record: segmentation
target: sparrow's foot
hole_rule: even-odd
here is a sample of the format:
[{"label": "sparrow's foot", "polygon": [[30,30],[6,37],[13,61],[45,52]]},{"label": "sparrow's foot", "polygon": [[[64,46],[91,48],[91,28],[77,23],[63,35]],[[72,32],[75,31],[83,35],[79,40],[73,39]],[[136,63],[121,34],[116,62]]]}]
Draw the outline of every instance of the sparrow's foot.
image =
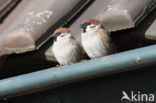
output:
[{"label": "sparrow's foot", "polygon": [[80,60],[80,62],[86,62],[88,60],[86,59],[82,59],[84,60]]},{"label": "sparrow's foot", "polygon": [[69,65],[75,64],[74,63],[74,62],[70,62]]},{"label": "sparrow's foot", "polygon": [[56,65],[56,67],[62,67],[64,65]]}]

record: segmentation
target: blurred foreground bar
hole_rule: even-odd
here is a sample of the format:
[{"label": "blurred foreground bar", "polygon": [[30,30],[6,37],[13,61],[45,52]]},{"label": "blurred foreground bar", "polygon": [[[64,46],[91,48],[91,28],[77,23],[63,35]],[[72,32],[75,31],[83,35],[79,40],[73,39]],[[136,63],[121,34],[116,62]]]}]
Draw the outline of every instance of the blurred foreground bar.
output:
[{"label": "blurred foreground bar", "polygon": [[48,69],[30,73],[13,77],[8,78],[1,80],[0,81],[0,98],[8,97],[12,97],[25,94],[39,91],[60,86],[68,83],[80,81],[98,77],[112,74],[131,70],[143,67],[150,65],[150,66],[156,63],[156,45],[146,47],[132,50],[131,50],[124,52],[119,53],[101,58],[98,58],[86,61],[87,62],[76,63],[72,65],[69,65],[57,68],[57,67],[50,68]]}]

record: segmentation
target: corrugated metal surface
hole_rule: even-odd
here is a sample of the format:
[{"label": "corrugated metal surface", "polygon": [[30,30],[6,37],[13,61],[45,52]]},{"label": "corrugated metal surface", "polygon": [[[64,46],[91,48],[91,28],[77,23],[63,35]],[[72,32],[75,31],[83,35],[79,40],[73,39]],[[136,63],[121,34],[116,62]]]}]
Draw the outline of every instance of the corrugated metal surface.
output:
[{"label": "corrugated metal surface", "polygon": [[[9,14],[16,6],[21,0],[0,0],[0,24],[1,22],[2,24],[5,19]],[[7,56],[3,56],[1,57],[0,58],[0,70],[1,70],[3,66],[7,59]],[[0,25],[1,26],[3,24]]]},{"label": "corrugated metal surface", "polygon": [[9,13],[12,9],[13,8],[15,7],[18,2],[20,2],[20,0],[0,0],[0,21],[1,23],[8,14],[8,11]]},{"label": "corrugated metal surface", "polygon": [[112,4],[109,5],[101,11],[101,15],[100,13],[96,18],[98,18],[102,21],[105,28],[110,31],[114,31],[123,29],[130,28],[134,27],[144,19],[156,6],[156,1],[154,0],[113,0]]},{"label": "corrugated metal surface", "polygon": [[156,1],[154,0],[110,0],[96,0],[91,6],[72,24],[70,28],[73,32],[73,34],[78,35],[79,35],[81,30],[79,28],[80,23],[86,19],[91,18],[96,18],[101,20],[102,21],[105,28],[110,31],[115,31],[130,28],[134,27],[146,17],[156,6]]},{"label": "corrugated metal surface", "polygon": [[145,38],[151,40],[156,40],[156,8],[144,21],[143,23],[142,21],[136,29],[136,31],[132,31],[133,33],[134,34],[139,37]]},{"label": "corrugated metal surface", "polygon": [[[1,34],[0,35],[0,55],[2,55],[14,53],[20,53],[29,51],[37,49],[46,42],[49,38],[51,34],[56,28],[65,24],[83,8],[83,6],[87,4],[90,0],[68,0],[64,3],[59,2],[61,1],[53,0],[47,0],[46,2],[41,0],[23,0],[13,12],[8,16],[4,22],[0,27]],[[92,4],[81,14],[77,15],[81,17],[79,17],[74,20],[70,25],[70,29],[71,29],[75,37],[80,41],[80,34],[81,30],[79,28],[79,24],[84,20],[90,18],[97,18],[101,20],[106,29],[110,31],[118,30],[123,29],[134,27],[137,24],[154,8],[155,8],[156,1],[154,0],[139,0],[135,1],[125,0],[94,0]],[[9,0],[7,1],[0,1],[3,2],[1,3],[6,2],[4,6],[5,7],[1,6],[0,10],[2,13],[3,9],[7,11],[6,6],[7,5],[11,4],[13,5],[16,0],[13,1]],[[128,3],[130,5],[125,5]]]},{"label": "corrugated metal surface", "polygon": [[[81,43],[81,39],[80,37],[81,33],[80,24],[85,20],[89,18],[96,18],[102,21],[103,24],[106,29],[110,31],[115,31],[130,28],[132,28],[136,26],[154,9],[156,5],[156,1],[154,0],[95,0],[74,22],[69,26],[69,28],[76,39]],[[48,42],[42,49],[37,56],[46,58],[48,60],[55,61],[55,59],[51,51],[52,43],[53,42]]]},{"label": "corrugated metal surface", "polygon": [[18,6],[4,22],[4,23],[0,28],[1,33],[0,36],[0,55],[2,55],[14,53],[20,53],[28,51],[34,50],[39,47],[47,41],[51,34],[53,30],[54,30],[58,27],[64,24],[74,16],[84,5],[90,1],[91,0],[66,0],[66,2],[61,2],[57,0],[46,0],[46,2],[42,0],[23,0]]}]

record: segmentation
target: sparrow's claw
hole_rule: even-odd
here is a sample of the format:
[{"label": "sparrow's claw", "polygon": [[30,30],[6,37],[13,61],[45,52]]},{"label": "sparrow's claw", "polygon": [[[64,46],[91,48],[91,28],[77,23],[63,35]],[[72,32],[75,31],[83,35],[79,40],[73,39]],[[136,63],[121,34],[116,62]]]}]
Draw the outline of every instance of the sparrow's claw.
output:
[{"label": "sparrow's claw", "polygon": [[84,59],[82,60],[79,61],[81,62],[86,62],[88,60]]},{"label": "sparrow's claw", "polygon": [[56,65],[56,67],[62,67],[64,65]]},{"label": "sparrow's claw", "polygon": [[74,62],[70,62],[69,65],[75,64],[74,63]]}]

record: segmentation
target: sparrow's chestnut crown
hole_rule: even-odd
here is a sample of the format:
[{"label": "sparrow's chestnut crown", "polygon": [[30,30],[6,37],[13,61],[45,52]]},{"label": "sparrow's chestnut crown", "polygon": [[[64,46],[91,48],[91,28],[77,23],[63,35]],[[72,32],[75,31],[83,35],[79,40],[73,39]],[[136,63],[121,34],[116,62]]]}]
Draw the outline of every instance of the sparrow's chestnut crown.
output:
[{"label": "sparrow's chestnut crown", "polygon": [[95,25],[99,25],[100,23],[100,21],[95,19],[87,19],[89,20],[85,20],[84,23],[91,23]]},{"label": "sparrow's chestnut crown", "polygon": [[57,41],[58,36],[60,38],[65,38],[63,37],[67,38],[72,37],[71,35],[71,31],[68,29],[64,27],[63,27],[56,29],[53,34],[52,37],[54,41]]},{"label": "sparrow's chestnut crown", "polygon": [[100,21],[95,19],[90,19],[86,20],[82,23],[84,24],[79,25],[81,26],[79,27],[83,29],[83,32],[86,32],[87,31],[87,27],[91,28],[95,28],[96,26],[100,25]]},{"label": "sparrow's chestnut crown", "polygon": [[70,34],[71,33],[70,30],[64,27],[62,27],[57,29],[56,29],[53,34],[54,35],[63,33]]}]

